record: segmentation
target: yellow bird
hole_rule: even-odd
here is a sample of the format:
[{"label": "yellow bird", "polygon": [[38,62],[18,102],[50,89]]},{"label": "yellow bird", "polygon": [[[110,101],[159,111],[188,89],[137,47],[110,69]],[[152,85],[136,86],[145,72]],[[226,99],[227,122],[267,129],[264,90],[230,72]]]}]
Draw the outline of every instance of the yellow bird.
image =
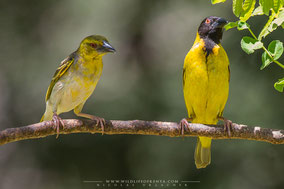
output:
[{"label": "yellow bird", "polygon": [[57,130],[57,136],[58,138],[60,124],[64,126],[62,119],[58,116],[59,114],[73,110],[77,116],[88,118],[97,121],[97,124],[100,124],[102,128],[102,133],[104,130],[104,119],[96,116],[83,113],[81,111],[86,101],[94,91],[102,73],[103,66],[102,57],[109,52],[115,52],[115,49],[113,48],[105,37],[98,35],[91,35],[82,40],[78,49],[61,62],[60,66],[56,71],[48,88],[46,96],[46,109],[41,121],[46,121],[53,120]]},{"label": "yellow bird", "polygon": [[[229,92],[229,80],[230,76],[229,61],[226,53],[220,42],[223,32],[223,28],[227,22],[225,19],[217,17],[211,16],[204,19],[199,26],[195,41],[192,47],[186,56],[184,61],[183,74],[183,87],[185,103],[188,113],[188,118],[181,121],[182,129],[186,126],[188,127],[188,120],[193,123],[210,124],[214,125],[217,124],[218,120],[223,120],[225,128],[230,136],[230,131],[231,121],[223,118],[223,113],[225,105],[226,104]],[[195,163],[197,168],[204,168],[211,163],[211,138],[203,137],[198,137],[197,144],[195,150]]]}]

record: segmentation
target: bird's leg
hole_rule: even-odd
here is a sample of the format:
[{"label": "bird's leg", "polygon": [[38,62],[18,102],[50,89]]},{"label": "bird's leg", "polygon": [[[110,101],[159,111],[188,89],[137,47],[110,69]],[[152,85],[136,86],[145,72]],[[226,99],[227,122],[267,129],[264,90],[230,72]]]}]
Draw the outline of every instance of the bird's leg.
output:
[{"label": "bird's leg", "polygon": [[59,134],[59,133],[60,123],[64,129],[64,123],[62,119],[56,114],[58,113],[54,113],[53,116],[52,121],[53,121],[56,128],[57,134],[56,138],[58,138]]},{"label": "bird's leg", "polygon": [[232,125],[232,121],[227,119],[223,117],[218,117],[218,119],[223,121],[224,123],[224,129],[225,133],[227,133],[229,137],[231,137]]},{"label": "bird's leg", "polygon": [[105,119],[100,117],[84,113],[80,112],[78,113],[76,113],[76,115],[82,117],[90,119],[96,121],[96,124],[97,126],[100,125],[102,130],[102,134],[103,136],[104,132]]},{"label": "bird's leg", "polygon": [[182,138],[184,138],[184,135],[185,125],[188,129],[189,125],[188,121],[192,121],[192,118],[184,118],[180,121],[181,131]]}]

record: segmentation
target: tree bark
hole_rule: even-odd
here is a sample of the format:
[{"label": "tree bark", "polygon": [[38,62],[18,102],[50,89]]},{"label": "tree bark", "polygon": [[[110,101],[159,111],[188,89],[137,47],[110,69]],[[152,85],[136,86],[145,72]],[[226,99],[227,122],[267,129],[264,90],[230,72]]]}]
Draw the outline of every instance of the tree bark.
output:
[{"label": "tree bark", "polygon": [[[225,131],[223,125],[213,125],[193,124],[189,123],[189,128],[185,127],[184,137],[193,136],[205,136],[214,139],[239,139],[261,141],[268,142],[274,144],[284,144],[284,130],[263,128],[257,126],[255,127],[249,127],[246,125],[232,123],[232,130],[230,138]],[[106,123],[104,127],[104,134],[125,134],[148,135],[156,135],[174,137],[181,137],[181,128],[179,123],[173,122],[146,121],[138,120],[123,121],[117,120],[106,120]],[[0,131],[0,145],[1,145],[22,140],[40,138],[57,134],[53,121],[47,121],[26,126],[15,128],[10,128]],[[64,128],[60,127],[60,134],[83,133],[102,133],[101,127],[96,125],[95,121],[88,120],[66,119],[64,122]]]}]

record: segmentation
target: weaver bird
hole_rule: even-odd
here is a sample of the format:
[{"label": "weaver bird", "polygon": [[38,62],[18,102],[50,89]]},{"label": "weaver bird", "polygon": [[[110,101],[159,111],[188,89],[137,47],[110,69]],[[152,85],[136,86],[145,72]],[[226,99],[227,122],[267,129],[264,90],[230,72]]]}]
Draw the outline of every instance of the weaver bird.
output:
[{"label": "weaver bird", "polygon": [[[230,76],[229,61],[226,53],[220,42],[223,32],[223,28],[227,22],[225,19],[217,17],[211,16],[204,19],[199,26],[195,41],[192,47],[186,56],[184,61],[183,72],[183,89],[185,102],[188,113],[188,118],[181,121],[182,131],[183,135],[184,127],[185,126],[189,127],[188,122],[215,125],[217,124],[218,120],[224,120],[225,131],[227,131],[230,137],[231,121],[223,118],[223,113],[225,105],[226,104],[229,92],[229,82]],[[195,150],[195,163],[197,168],[204,168],[211,163],[211,138],[205,137],[198,137],[197,144]]]},{"label": "weaver bird", "polygon": [[79,48],[62,61],[59,67],[56,71],[48,88],[46,95],[46,109],[44,115],[42,116],[41,121],[53,120],[57,130],[57,138],[58,136],[60,123],[64,128],[64,124],[62,120],[58,115],[62,113],[74,110],[74,113],[78,116],[96,120],[97,124],[101,124],[103,134],[104,128],[105,119],[96,116],[83,113],[81,111],[86,101],[94,91],[102,73],[103,65],[102,58],[106,53],[115,52],[115,49],[113,48],[105,37],[98,35],[93,35],[85,38],[80,44]]}]

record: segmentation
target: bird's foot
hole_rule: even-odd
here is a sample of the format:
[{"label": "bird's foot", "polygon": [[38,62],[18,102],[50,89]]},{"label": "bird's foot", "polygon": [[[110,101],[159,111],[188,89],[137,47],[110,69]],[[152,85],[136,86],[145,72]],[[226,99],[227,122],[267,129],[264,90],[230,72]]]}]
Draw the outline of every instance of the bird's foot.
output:
[{"label": "bird's foot", "polygon": [[105,119],[100,117],[84,113],[81,112],[77,113],[79,112],[75,112],[76,115],[82,117],[90,119],[96,121],[96,126],[100,126],[99,125],[101,126],[102,134],[103,136],[104,132],[104,126],[106,122],[105,123]]},{"label": "bird's foot", "polygon": [[102,134],[103,136],[104,132],[104,126],[106,122],[105,123],[105,119],[97,116],[92,115],[90,118],[95,121],[96,121],[96,126],[101,126]]},{"label": "bird's foot", "polygon": [[180,122],[181,132],[182,138],[184,138],[184,133],[185,127],[189,128],[189,124],[188,121],[192,121],[193,120],[189,118],[185,119],[187,118],[183,118]]},{"label": "bird's foot", "polygon": [[227,132],[228,137],[231,137],[232,127],[232,121],[227,119],[223,117],[219,117],[218,119],[223,121],[224,123],[224,130],[226,134]]},{"label": "bird's foot", "polygon": [[55,113],[54,112],[52,120],[54,123],[57,133],[56,138],[58,138],[59,134],[60,124],[64,129],[64,123],[62,119]]}]

